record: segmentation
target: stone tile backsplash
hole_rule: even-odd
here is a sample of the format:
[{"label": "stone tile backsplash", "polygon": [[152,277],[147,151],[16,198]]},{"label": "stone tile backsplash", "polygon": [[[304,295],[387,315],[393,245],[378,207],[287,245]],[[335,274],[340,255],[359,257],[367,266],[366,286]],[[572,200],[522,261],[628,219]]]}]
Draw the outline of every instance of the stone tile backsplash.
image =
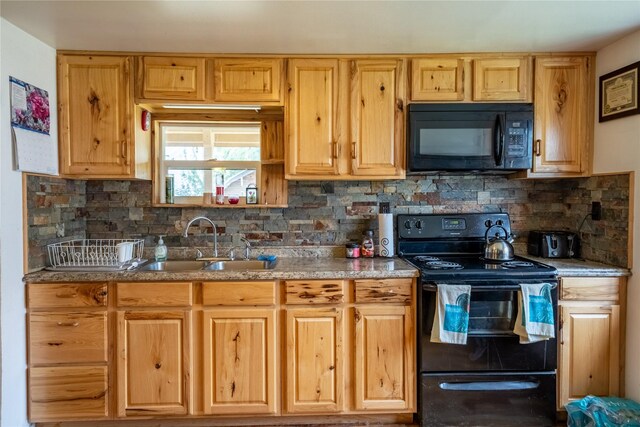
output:
[{"label": "stone tile backsplash", "polygon": [[[406,180],[388,181],[331,182],[289,181],[289,208],[254,208],[236,209],[151,207],[151,183],[147,181],[71,181],[29,176],[28,197],[42,197],[41,202],[28,205],[29,227],[30,269],[42,266],[42,245],[49,239],[35,238],[42,236],[53,239],[51,227],[62,221],[68,231],[91,238],[144,238],[146,248],[154,248],[157,235],[163,234],[170,250],[191,246],[212,246],[212,237],[202,234],[183,238],[182,233],[187,222],[195,216],[204,215],[212,219],[218,228],[220,246],[229,247],[232,234],[241,233],[255,246],[322,246],[341,245],[350,240],[360,240],[364,229],[377,229],[378,203],[389,201],[392,213],[443,213],[503,211],[510,214],[513,231],[517,234],[516,249],[526,253],[527,232],[536,229],[576,231],[590,211],[592,201],[602,201],[603,219],[596,222],[587,217],[581,228],[583,258],[625,267],[627,263],[627,235],[629,208],[629,174],[574,179],[536,180],[511,180],[504,176],[444,175],[410,176]],[[48,224],[38,224],[47,209],[58,212]],[[72,214],[76,216],[72,222],[68,217]],[[202,232],[212,233],[203,227]]]}]

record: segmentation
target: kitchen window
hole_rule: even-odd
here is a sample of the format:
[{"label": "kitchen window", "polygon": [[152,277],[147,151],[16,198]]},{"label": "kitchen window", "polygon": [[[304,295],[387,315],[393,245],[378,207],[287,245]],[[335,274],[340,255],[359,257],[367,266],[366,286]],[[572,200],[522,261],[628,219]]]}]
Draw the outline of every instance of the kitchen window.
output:
[{"label": "kitchen window", "polygon": [[260,184],[261,158],[261,124],[257,122],[194,122],[162,121],[158,124],[158,179],[161,184],[160,203],[166,203],[166,176],[173,176],[174,203],[192,205],[215,204],[216,192],[216,185],[221,183],[220,176],[224,177],[224,193],[226,197],[224,204],[228,204],[228,196],[239,196],[243,205],[247,186]]}]

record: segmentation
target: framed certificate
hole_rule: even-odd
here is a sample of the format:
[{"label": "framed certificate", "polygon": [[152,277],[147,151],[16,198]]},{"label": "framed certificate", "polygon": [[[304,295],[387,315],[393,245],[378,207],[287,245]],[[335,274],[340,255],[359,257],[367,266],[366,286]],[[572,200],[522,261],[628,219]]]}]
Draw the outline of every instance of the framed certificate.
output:
[{"label": "framed certificate", "polygon": [[640,61],[599,77],[599,122],[602,122],[640,113],[640,107],[638,100],[640,93],[638,81],[640,66]]}]

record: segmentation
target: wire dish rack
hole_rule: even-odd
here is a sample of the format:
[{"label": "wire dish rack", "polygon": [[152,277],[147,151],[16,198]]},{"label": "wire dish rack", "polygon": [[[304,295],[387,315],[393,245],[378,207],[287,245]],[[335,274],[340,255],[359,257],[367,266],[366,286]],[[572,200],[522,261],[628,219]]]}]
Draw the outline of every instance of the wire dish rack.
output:
[{"label": "wire dish rack", "polygon": [[142,259],[144,246],[144,240],[140,239],[78,239],[47,245],[51,269],[76,269],[80,268],[90,270],[117,270],[124,269],[131,265],[133,261]]}]

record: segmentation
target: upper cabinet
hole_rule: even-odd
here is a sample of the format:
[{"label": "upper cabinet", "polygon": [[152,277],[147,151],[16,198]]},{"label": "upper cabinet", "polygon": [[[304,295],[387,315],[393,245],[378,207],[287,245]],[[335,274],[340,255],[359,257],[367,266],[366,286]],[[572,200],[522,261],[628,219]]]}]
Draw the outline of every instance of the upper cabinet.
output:
[{"label": "upper cabinet", "polygon": [[473,101],[525,101],[530,98],[531,75],[530,57],[515,57],[513,58],[482,58],[473,60]]},{"label": "upper cabinet", "polygon": [[138,70],[138,86],[141,90],[141,98],[147,99],[193,101],[205,100],[205,58],[177,57],[160,57],[146,56],[141,58]]},{"label": "upper cabinet", "polygon": [[278,103],[281,99],[282,60],[275,58],[262,59],[240,58],[222,58],[213,60],[214,90],[214,101],[219,102],[261,102]]},{"label": "upper cabinet", "polygon": [[530,55],[470,56],[441,55],[430,57],[419,57],[411,59],[411,78],[410,85],[411,89],[410,100],[417,102],[433,102],[452,101],[475,102],[531,102],[532,85],[531,70],[531,59]]},{"label": "upper cabinet", "polygon": [[60,169],[62,175],[72,177],[95,178],[149,178],[149,144],[144,144],[144,138],[134,140],[133,134],[135,125],[131,65],[131,57],[124,56],[64,55],[58,55],[58,82]]},{"label": "upper cabinet", "polygon": [[590,66],[591,56],[563,57],[547,56],[549,57],[537,57],[535,61],[534,148],[534,163],[532,176],[573,176],[588,175],[590,171],[589,153],[591,145],[593,126],[593,74]]},{"label": "upper cabinet", "polygon": [[412,60],[411,89],[411,101],[459,101],[464,99],[464,87],[463,83],[464,61],[462,58],[448,57],[437,57],[433,58],[421,58]]},{"label": "upper cabinet", "polygon": [[144,56],[138,59],[137,68],[136,94],[139,101],[152,105],[165,104],[172,101],[189,104],[248,103],[263,105],[282,105],[283,58],[225,58]]},{"label": "upper cabinet", "polygon": [[288,125],[285,161],[287,178],[294,179],[395,179],[404,177],[405,61],[391,59],[369,60],[323,59],[294,59],[289,61],[288,76],[289,102],[285,121]]}]

